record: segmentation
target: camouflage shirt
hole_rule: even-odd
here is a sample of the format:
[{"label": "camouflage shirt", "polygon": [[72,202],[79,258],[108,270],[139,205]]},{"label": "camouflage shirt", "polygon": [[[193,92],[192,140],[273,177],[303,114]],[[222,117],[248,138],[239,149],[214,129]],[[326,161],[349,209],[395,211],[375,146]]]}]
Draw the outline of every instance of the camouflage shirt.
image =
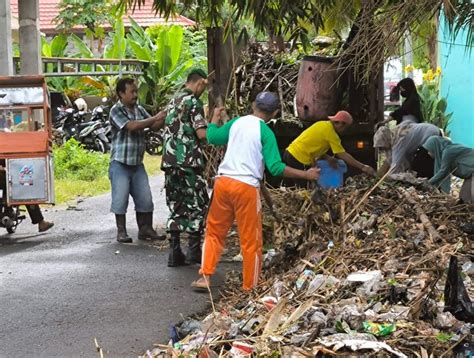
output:
[{"label": "camouflage shirt", "polygon": [[195,168],[204,169],[203,144],[199,141],[196,131],[207,127],[207,123],[204,117],[203,104],[189,89],[185,89],[173,99],[168,106],[163,137],[163,145],[162,168],[164,171],[168,168]]}]

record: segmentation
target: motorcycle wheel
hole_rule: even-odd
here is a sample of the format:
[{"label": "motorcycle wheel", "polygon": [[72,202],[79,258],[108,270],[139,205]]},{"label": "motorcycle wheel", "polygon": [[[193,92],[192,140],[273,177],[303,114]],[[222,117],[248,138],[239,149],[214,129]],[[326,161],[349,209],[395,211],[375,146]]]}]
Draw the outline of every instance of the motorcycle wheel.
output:
[{"label": "motorcycle wheel", "polygon": [[146,138],[146,144],[145,149],[147,153],[153,156],[162,155],[163,151],[163,139],[161,135],[154,133],[151,132],[151,131],[147,133]]},{"label": "motorcycle wheel", "polygon": [[94,141],[96,150],[100,152],[101,153],[105,154],[107,152],[107,148],[106,143],[105,143],[101,140],[98,138],[97,137]]},{"label": "motorcycle wheel", "polygon": [[147,145],[146,148],[146,152],[151,155],[153,156],[162,155],[163,151],[163,149],[162,145],[154,146]]}]

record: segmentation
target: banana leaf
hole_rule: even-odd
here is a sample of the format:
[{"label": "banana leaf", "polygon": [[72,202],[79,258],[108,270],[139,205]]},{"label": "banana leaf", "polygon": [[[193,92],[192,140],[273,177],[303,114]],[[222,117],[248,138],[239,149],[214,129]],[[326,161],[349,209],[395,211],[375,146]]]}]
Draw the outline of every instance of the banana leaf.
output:
[{"label": "banana leaf", "polygon": [[68,37],[64,34],[57,34],[52,40],[50,45],[51,47],[51,57],[65,57],[65,52],[67,47],[68,41]]},{"label": "banana leaf", "polygon": [[92,51],[84,42],[84,41],[74,34],[71,34],[69,37],[73,43],[75,47],[79,52],[76,56],[79,55],[78,57],[89,58],[93,58],[94,56]]}]

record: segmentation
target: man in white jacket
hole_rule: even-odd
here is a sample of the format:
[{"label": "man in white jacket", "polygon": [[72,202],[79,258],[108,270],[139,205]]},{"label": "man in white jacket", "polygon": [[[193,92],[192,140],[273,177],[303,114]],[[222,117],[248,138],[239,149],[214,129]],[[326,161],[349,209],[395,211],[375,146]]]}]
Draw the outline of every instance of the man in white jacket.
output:
[{"label": "man in white jacket", "polygon": [[[235,118],[222,126],[218,127],[219,116],[215,114],[207,129],[207,140],[209,144],[218,145],[227,145],[226,154],[218,170],[218,176],[215,182],[213,195],[207,218],[202,260],[200,273],[203,277],[192,283],[192,287],[199,289],[207,289],[224,247],[224,240],[235,218],[237,222],[243,260],[243,290],[251,290],[257,283],[261,268],[262,244],[262,223],[261,216],[260,183],[263,178],[265,165],[273,176],[281,176],[309,180],[316,180],[319,176],[319,169],[298,170],[287,166],[281,160],[275,136],[266,123],[278,113],[280,106],[278,96],[270,92],[261,92],[257,97],[253,105],[253,114]],[[221,107],[215,111],[222,111]]]}]

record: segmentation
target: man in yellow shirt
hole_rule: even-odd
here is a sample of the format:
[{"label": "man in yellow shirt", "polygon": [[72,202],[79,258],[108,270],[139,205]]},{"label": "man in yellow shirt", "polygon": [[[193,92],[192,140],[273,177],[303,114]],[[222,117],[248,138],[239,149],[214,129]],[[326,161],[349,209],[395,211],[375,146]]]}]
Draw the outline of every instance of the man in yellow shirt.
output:
[{"label": "man in yellow shirt", "polygon": [[[339,134],[342,134],[353,122],[352,116],[347,111],[338,111],[335,116],[329,116],[327,121],[318,121],[302,133],[288,146],[283,155],[283,160],[287,165],[296,169],[304,170],[310,167],[315,166],[315,162],[320,159],[328,160],[332,166],[337,166],[337,162],[335,158],[328,155],[327,153],[330,149],[338,159],[342,159],[347,164],[369,175],[377,174],[373,168],[358,161],[343,148]],[[302,180],[292,180],[292,182],[285,180],[285,185],[295,185],[301,187],[306,187],[309,182]]]}]

